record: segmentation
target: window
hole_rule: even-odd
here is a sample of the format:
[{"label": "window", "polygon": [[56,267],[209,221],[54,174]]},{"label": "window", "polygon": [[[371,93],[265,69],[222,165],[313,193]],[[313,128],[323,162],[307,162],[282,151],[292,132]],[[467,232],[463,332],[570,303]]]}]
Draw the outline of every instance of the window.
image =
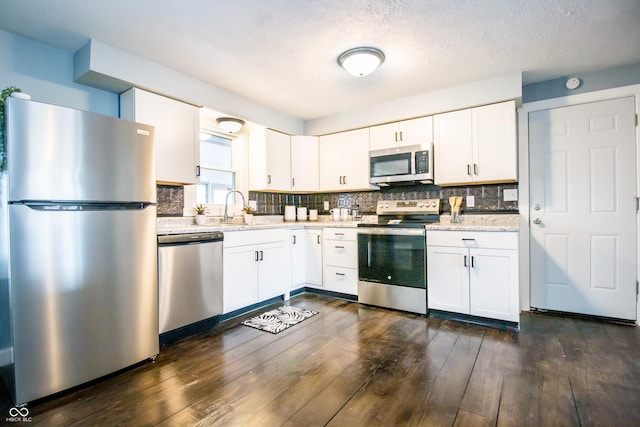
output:
[{"label": "window", "polygon": [[[232,147],[233,139],[205,131],[201,131],[200,136],[200,184],[196,186],[196,203],[215,204],[224,204],[226,196],[229,190],[233,190],[236,185],[236,172],[233,168],[232,155]],[[230,203],[234,203],[236,200],[229,199]]]}]

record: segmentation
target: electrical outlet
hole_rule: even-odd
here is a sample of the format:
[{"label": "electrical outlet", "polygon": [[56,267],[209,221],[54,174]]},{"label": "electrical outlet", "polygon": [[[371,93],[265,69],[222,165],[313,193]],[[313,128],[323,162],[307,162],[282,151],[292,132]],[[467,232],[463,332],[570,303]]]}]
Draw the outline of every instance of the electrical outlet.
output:
[{"label": "electrical outlet", "polygon": [[466,196],[466,207],[475,207],[475,197],[472,195],[468,195],[470,196]]},{"label": "electrical outlet", "polygon": [[516,201],[518,200],[518,196],[517,189],[505,189],[503,192],[503,200],[506,201]]},{"label": "electrical outlet", "polygon": [[323,204],[323,209],[326,211],[330,210],[329,209],[329,201],[324,201]]}]

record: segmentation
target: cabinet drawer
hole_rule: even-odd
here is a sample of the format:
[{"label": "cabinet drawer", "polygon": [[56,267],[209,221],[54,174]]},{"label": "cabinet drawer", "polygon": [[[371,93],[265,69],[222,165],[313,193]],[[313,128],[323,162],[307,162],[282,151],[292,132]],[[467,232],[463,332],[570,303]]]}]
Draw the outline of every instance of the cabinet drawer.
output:
[{"label": "cabinet drawer", "polygon": [[324,270],[324,281],[325,289],[331,291],[354,295],[357,295],[357,270],[355,269],[326,266]]},{"label": "cabinet drawer", "polygon": [[275,229],[236,231],[224,232],[224,247],[227,248],[239,246],[251,245],[274,242],[279,242],[281,241],[286,242],[290,241],[290,232],[286,229]]},{"label": "cabinet drawer", "polygon": [[357,268],[357,242],[329,240],[324,240],[324,265],[343,267],[348,268]]},{"label": "cabinet drawer", "polygon": [[323,236],[324,240],[356,241],[357,239],[357,228],[324,228],[323,231]]},{"label": "cabinet drawer", "polygon": [[475,231],[451,231],[427,230],[427,246],[434,246],[462,247],[473,248],[515,249],[518,249],[518,232]]}]

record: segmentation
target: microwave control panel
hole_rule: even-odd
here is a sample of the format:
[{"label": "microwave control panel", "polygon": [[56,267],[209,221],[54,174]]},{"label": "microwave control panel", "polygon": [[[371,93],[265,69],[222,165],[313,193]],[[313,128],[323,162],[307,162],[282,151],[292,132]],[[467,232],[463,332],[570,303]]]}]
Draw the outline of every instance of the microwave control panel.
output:
[{"label": "microwave control panel", "polygon": [[423,151],[416,151],[415,156],[416,174],[425,174],[429,173],[429,151],[425,150]]}]

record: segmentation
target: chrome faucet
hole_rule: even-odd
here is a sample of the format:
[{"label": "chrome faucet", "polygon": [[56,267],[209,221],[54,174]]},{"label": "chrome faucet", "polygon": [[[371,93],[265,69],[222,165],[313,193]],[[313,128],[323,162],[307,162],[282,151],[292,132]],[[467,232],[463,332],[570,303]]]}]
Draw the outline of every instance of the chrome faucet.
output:
[{"label": "chrome faucet", "polygon": [[225,224],[228,220],[228,199],[229,195],[233,193],[239,193],[242,199],[243,205],[244,208],[247,204],[246,201],[241,191],[237,190],[232,190],[227,193],[225,200],[225,207],[224,212],[223,221]]}]

